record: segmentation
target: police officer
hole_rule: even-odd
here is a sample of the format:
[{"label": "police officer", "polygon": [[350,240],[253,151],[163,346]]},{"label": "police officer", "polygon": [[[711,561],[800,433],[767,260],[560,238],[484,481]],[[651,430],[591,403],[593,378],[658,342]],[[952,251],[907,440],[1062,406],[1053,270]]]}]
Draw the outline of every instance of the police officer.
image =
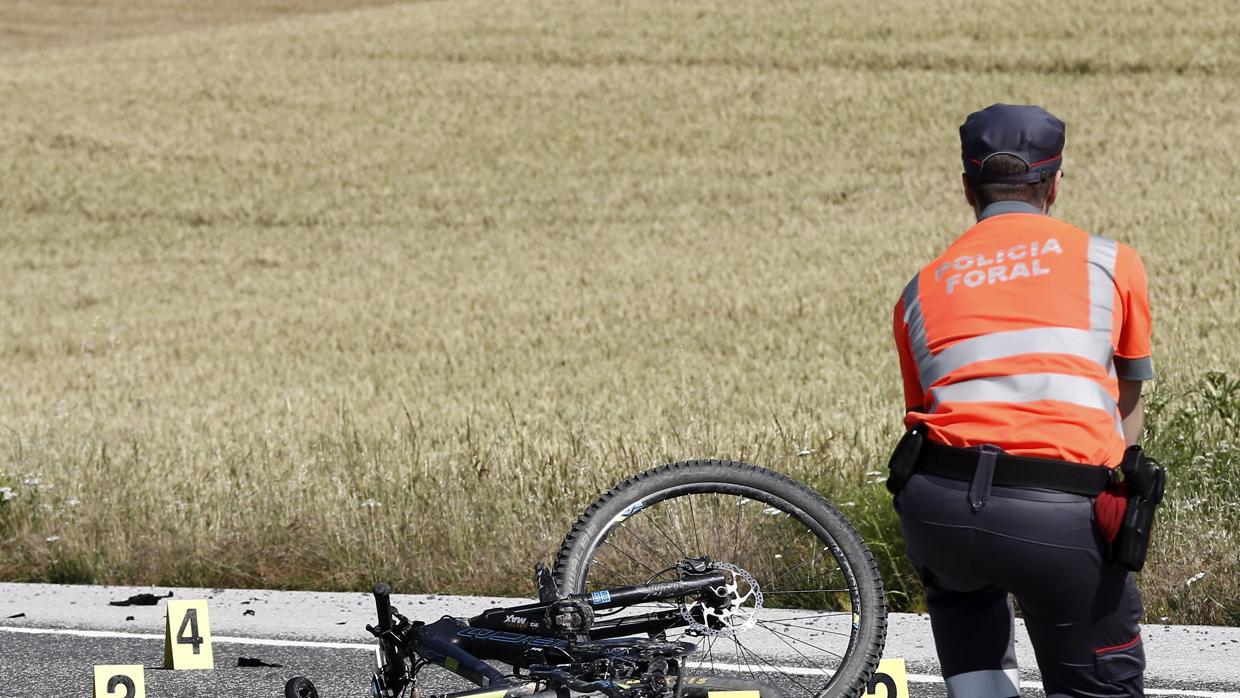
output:
[{"label": "police officer", "polygon": [[1145,660],[1138,622],[1144,609],[1128,569],[1107,560],[1126,503],[1112,475],[1142,430],[1141,384],[1153,377],[1150,355],[1150,320],[1144,268],[1138,255],[1128,246],[1091,234],[1048,216],[1060,189],[1065,123],[1038,106],[996,104],[970,115],[961,128],[964,196],[978,221],[912,279],[895,308],[894,330],[904,385],[908,434],[893,458],[892,490],[908,553],[924,584],[936,647],[950,696],[959,698],[1019,696],[1019,681],[1013,645],[1013,597],[1021,608],[1048,696],[1142,696]]}]

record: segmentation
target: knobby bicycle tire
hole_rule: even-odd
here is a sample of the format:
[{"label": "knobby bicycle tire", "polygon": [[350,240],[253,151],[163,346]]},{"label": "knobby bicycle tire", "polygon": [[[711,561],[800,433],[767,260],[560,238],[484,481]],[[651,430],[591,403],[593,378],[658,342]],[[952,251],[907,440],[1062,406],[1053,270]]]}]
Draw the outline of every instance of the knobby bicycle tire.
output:
[{"label": "knobby bicycle tire", "polygon": [[[553,570],[561,590],[575,593],[671,577],[674,557],[694,558],[709,552],[712,562],[734,564],[765,590],[765,607],[751,609],[754,625],[726,637],[700,637],[711,657],[685,672],[735,678],[746,673],[755,681],[773,683],[790,698],[854,698],[863,694],[880,658],[886,637],[886,610],[882,585],[874,559],[852,524],[827,500],[800,482],[761,467],[737,462],[710,460],[664,464],[625,480],[589,506],[565,536]],[[838,589],[829,581],[804,590],[782,590],[802,577],[812,587],[817,579],[840,580]],[[722,656],[729,640],[734,663],[715,662],[715,646]],[[763,642],[761,630],[771,634],[761,655],[743,642]],[[794,663],[806,666],[784,666],[790,655]],[[800,610],[775,609],[781,603]],[[836,642],[837,651],[821,645]],[[769,659],[780,654],[780,665]]]}]

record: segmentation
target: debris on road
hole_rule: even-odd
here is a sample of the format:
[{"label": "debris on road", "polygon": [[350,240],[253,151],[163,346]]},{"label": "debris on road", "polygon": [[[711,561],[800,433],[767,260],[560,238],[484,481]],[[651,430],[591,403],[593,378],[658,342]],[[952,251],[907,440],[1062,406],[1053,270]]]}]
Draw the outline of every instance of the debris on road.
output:
[{"label": "debris on road", "polygon": [[283,665],[279,664],[265,662],[261,659],[248,657],[239,657],[237,661],[237,667],[257,667],[278,668],[282,668]]},{"label": "debris on road", "polygon": [[131,596],[124,600],[108,602],[112,606],[154,606],[162,599],[171,598],[174,594],[171,590],[165,595],[157,595],[149,593],[141,593]]}]

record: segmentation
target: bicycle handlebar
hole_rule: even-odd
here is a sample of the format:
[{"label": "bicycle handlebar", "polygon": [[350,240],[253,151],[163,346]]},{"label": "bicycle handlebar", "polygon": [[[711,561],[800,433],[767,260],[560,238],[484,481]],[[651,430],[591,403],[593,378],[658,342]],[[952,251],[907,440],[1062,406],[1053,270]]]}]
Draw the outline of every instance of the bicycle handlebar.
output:
[{"label": "bicycle handlebar", "polygon": [[372,591],[375,601],[378,618],[378,623],[376,628],[380,633],[385,632],[391,628],[392,624],[392,617],[390,601],[390,587],[385,583],[380,582],[374,585]]}]

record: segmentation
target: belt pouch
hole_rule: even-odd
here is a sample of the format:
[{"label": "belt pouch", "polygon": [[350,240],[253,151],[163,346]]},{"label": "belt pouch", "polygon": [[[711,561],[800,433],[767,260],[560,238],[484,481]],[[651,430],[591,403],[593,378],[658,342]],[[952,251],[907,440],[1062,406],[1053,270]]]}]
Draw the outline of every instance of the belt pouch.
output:
[{"label": "belt pouch", "polygon": [[974,514],[982,510],[985,506],[989,498],[993,480],[997,456],[1004,450],[989,444],[981,445],[977,465],[969,489],[969,501]]},{"label": "belt pouch", "polygon": [[924,425],[918,424],[907,431],[898,443],[888,463],[889,477],[886,483],[886,487],[893,495],[899,492],[913,475],[924,441]]}]

